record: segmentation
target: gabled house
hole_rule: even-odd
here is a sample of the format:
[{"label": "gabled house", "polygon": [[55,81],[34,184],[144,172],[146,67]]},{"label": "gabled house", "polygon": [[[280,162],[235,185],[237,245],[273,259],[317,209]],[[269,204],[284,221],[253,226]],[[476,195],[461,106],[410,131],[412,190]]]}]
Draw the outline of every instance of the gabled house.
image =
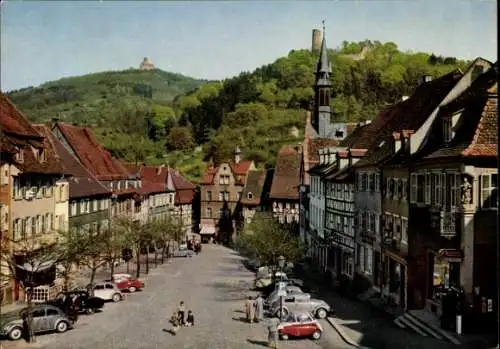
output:
[{"label": "gabled house", "polygon": [[[67,197],[68,185],[65,181],[60,180],[64,172],[47,138],[38,132],[16,108],[3,93],[0,93],[0,145],[2,170],[0,182],[3,190],[2,220],[1,229],[8,234],[5,238],[10,244],[2,247],[2,253],[11,253],[17,266],[16,272],[20,275],[27,271],[33,272],[33,285],[39,288],[33,301],[43,301],[58,290],[55,270],[57,266],[44,253],[42,248],[56,242],[57,230],[65,227],[60,227],[60,220],[56,219],[56,204]],[[4,302],[12,302],[24,299],[23,291],[18,278],[9,280],[7,285],[3,284],[2,289],[4,297]]]},{"label": "gabled house", "polygon": [[65,178],[69,184],[69,204],[66,208],[66,212],[70,229],[82,229],[89,232],[96,232],[101,229],[106,228],[109,224],[109,212],[112,193],[99,182],[96,177],[85,168],[67,149],[51,131],[50,127],[46,125],[37,125],[36,127],[41,134],[45,135],[50,142],[61,165],[65,173]]},{"label": "gabled house", "polygon": [[[219,232],[227,234],[234,233],[234,221],[232,232],[222,232],[220,229],[221,218],[230,219],[231,220],[240,201],[242,192],[247,178],[248,172],[255,169],[255,165],[253,161],[241,159],[241,151],[236,147],[234,154],[234,160],[217,164],[210,163],[204,174],[201,182],[200,205],[200,234],[204,242],[217,238]],[[225,229],[231,230],[227,221]]]},{"label": "gabled house", "polygon": [[302,154],[302,146],[283,145],[277,156],[273,178],[269,196],[270,203],[272,207],[273,216],[277,219],[279,223],[288,225],[299,233],[298,229],[299,219],[299,198],[300,176],[300,170]]},{"label": "gabled house", "polygon": [[265,191],[266,189],[266,181],[271,171],[261,170],[250,170],[248,174],[242,194],[238,211],[239,217],[238,226],[241,230],[246,224],[250,224],[256,212],[264,211],[269,193]]},{"label": "gabled house", "polygon": [[127,216],[137,221],[141,221],[141,201],[138,192],[141,184],[137,177],[129,173],[123,164],[112,156],[110,153],[99,144],[90,128],[71,125],[61,122],[55,122],[52,129],[53,133],[56,137],[70,153],[103,185],[112,192],[111,211],[111,217],[122,216]]},{"label": "gabled house", "polygon": [[128,165],[131,170],[139,175],[143,183],[153,183],[161,185],[165,197],[164,200],[157,200],[154,210],[158,212],[161,216],[170,215],[177,218],[182,224],[187,235],[195,234],[193,215],[193,203],[196,193],[196,187],[190,182],[177,170],[168,166],[148,166],[144,165],[135,167],[135,171],[131,169],[135,166]]},{"label": "gabled house", "polygon": [[[408,308],[413,309],[423,309],[439,317],[443,310],[442,298],[450,286],[462,287],[465,292],[468,312],[479,314],[475,317],[482,327],[486,327],[489,314],[483,314],[485,304],[492,304],[492,309],[498,309],[496,302],[497,290],[493,281],[495,273],[496,243],[497,178],[497,157],[498,63],[490,68],[486,65],[468,88],[443,105],[425,132],[425,140],[411,156],[412,161],[409,170],[411,177],[409,196],[408,265]],[[474,63],[466,74],[478,74]]]}]

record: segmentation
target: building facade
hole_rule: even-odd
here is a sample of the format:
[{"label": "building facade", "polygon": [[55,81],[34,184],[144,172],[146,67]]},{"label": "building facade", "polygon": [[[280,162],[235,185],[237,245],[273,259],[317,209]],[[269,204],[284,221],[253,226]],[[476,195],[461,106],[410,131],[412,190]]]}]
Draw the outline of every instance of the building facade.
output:
[{"label": "building facade", "polygon": [[[12,253],[12,259],[16,263],[15,267],[17,276],[10,279],[3,290],[4,302],[12,302],[24,300],[24,293],[22,275],[27,271],[33,272],[32,280],[34,286],[46,287],[47,292],[57,293],[56,265],[54,261],[47,260],[42,248],[55,244],[57,235],[56,226],[56,194],[57,182],[64,173],[48,140],[35,129],[11,103],[4,94],[0,94],[0,112],[2,155],[2,180],[4,184],[4,197],[9,195],[10,209],[7,217],[10,232],[10,244],[7,253]],[[58,186],[63,188],[67,184],[61,181]],[[5,209],[3,219],[7,218]],[[10,178],[4,178],[7,173]],[[60,203],[64,198],[59,198]],[[4,220],[3,229],[6,225]]]},{"label": "building facade", "polygon": [[299,196],[300,178],[301,150],[300,146],[293,147],[285,144],[280,150],[278,154],[269,196],[270,204],[272,208],[273,217],[277,219],[279,223],[286,225],[298,234],[299,214]]},{"label": "building facade", "polygon": [[205,172],[201,182],[200,203],[200,231],[203,241],[217,238],[222,217],[225,210],[228,210],[231,218],[240,201],[242,193],[248,172],[255,169],[254,161],[241,160],[241,152],[236,148],[234,161],[226,162],[216,165],[211,163]]},{"label": "building facade", "polygon": [[141,201],[138,190],[141,186],[140,181],[137,176],[130,173],[121,162],[111,156],[112,155],[98,143],[91,129],[83,127],[74,126],[61,122],[55,122],[52,128],[52,133],[59,140],[69,153],[73,156],[107,189],[112,193],[110,205],[110,218],[122,216],[130,218],[140,222],[142,215]]},{"label": "building facade", "polygon": [[250,170],[248,174],[240,202],[239,213],[238,227],[240,231],[247,225],[251,223],[256,213],[264,210],[266,198],[268,194],[265,190],[266,186],[266,178],[268,174],[268,171],[262,170]]}]

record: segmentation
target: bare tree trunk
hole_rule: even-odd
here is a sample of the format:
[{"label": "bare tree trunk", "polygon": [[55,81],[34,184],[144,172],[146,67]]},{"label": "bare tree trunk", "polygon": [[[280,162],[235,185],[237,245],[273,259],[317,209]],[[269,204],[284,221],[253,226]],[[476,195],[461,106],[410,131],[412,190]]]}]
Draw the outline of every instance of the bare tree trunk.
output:
[{"label": "bare tree trunk", "polygon": [[27,316],[26,327],[28,327],[24,329],[26,334],[26,339],[28,343],[34,343],[35,341],[35,337],[32,326],[33,321],[32,312],[33,305],[32,302],[32,296],[33,292],[32,287],[30,287],[26,289],[27,302]]},{"label": "bare tree trunk", "polygon": [[91,269],[90,280],[89,284],[93,284],[95,279],[97,268],[96,266],[95,268],[95,264]]},{"label": "bare tree trunk", "polygon": [[159,267],[158,266],[158,251],[156,242],[153,244],[154,248],[154,252],[155,250],[154,254],[155,258],[154,256],[155,268]]},{"label": "bare tree trunk", "polygon": [[139,247],[136,252],[136,278],[139,278],[140,276],[141,263],[140,258],[141,252]]},{"label": "bare tree trunk", "polygon": [[149,274],[149,245],[147,245],[146,250],[146,274]]},{"label": "bare tree trunk", "polygon": [[110,275],[111,273],[110,277],[112,280],[112,277],[115,271],[115,266],[116,258],[114,258],[111,260],[110,271]]}]

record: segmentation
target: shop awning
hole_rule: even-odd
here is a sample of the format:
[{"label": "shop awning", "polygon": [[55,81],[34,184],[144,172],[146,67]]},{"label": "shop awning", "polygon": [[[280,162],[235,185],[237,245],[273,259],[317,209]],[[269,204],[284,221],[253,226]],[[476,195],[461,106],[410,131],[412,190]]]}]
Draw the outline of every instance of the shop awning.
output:
[{"label": "shop awning", "polygon": [[215,227],[211,226],[202,226],[200,233],[200,235],[211,235],[215,234]]},{"label": "shop awning", "polygon": [[31,263],[17,264],[16,266],[21,269],[25,270],[29,272],[42,272],[50,268],[54,265],[56,261],[54,260],[48,260],[46,261],[35,261]]}]

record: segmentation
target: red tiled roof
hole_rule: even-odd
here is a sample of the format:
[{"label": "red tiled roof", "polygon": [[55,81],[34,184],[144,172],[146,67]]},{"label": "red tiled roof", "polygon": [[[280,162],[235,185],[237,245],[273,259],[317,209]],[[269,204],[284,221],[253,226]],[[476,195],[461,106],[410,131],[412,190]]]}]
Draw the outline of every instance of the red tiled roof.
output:
[{"label": "red tiled roof", "polygon": [[[144,165],[139,168],[139,174],[144,184],[144,181],[154,183],[161,185],[164,191],[171,190],[175,190],[175,204],[186,204],[191,203],[195,195],[196,187],[183,176],[180,172],[173,168],[162,166],[144,166]],[[173,188],[167,188],[168,180],[169,175],[171,177]],[[159,188],[157,185],[153,188]],[[132,168],[130,164],[128,168]]]},{"label": "red tiled roof", "polygon": [[308,147],[307,151],[308,149],[309,164],[315,164],[319,162],[319,150],[329,147],[334,147],[339,145],[339,141],[333,139],[315,138],[314,138],[309,140]]},{"label": "red tiled roof", "polygon": [[[417,88],[410,98],[397,103],[385,110],[379,118],[383,118],[385,122],[374,121],[365,129],[367,130],[362,137],[364,143],[363,146],[369,149],[368,155],[355,164],[356,167],[375,165],[385,157],[391,155],[391,141],[393,132],[405,130],[406,134],[421,127],[433,111],[437,108],[444,98],[464,75],[459,71],[454,71],[436,79],[421,85]],[[370,128],[371,124],[382,126]],[[379,147],[382,141],[386,141],[383,146]],[[357,144],[362,143],[359,140]]]},{"label": "red tiled roof", "polygon": [[[245,177],[247,174],[253,163],[253,161],[249,160],[243,160],[238,163],[230,162],[229,161],[229,165],[232,171],[235,175]],[[214,167],[211,163],[204,173],[202,179],[199,184],[203,184],[208,185],[213,184],[214,178],[218,170],[218,167]],[[243,184],[245,179],[242,177],[238,184]]]},{"label": "red tiled roof", "polygon": [[58,122],[55,126],[64,137],[81,163],[99,180],[115,180],[128,179],[130,174],[123,164],[117,160],[105,149],[98,143],[91,129],[84,127],[80,127]]},{"label": "red tiled roof", "polygon": [[285,199],[298,200],[299,196],[301,161],[301,153],[289,145],[284,145],[278,153],[274,175],[272,182],[270,194],[270,198],[275,199]]},{"label": "red tiled roof", "polygon": [[0,92],[0,114],[1,128],[3,133],[19,136],[31,138],[39,138],[41,137],[35,129],[31,125],[28,121],[21,113],[11,102],[6,95],[2,92]]},{"label": "red tiled roof", "polygon": [[473,139],[471,143],[461,154],[465,156],[496,156],[497,154],[498,133],[497,126],[497,108],[498,100],[497,96],[492,96],[486,102]]},{"label": "red tiled roof", "polygon": [[[1,150],[13,154],[17,152],[22,152],[23,156],[22,161],[14,160],[15,164],[22,172],[27,173],[62,174],[62,169],[51,146],[50,141],[37,131],[10,101],[5,94],[0,92],[0,128],[1,132],[0,137]],[[44,159],[40,159],[39,155],[43,150]]]},{"label": "red tiled roof", "polygon": [[[266,171],[262,170],[252,170],[254,171],[249,171],[245,185],[245,186],[242,192],[241,204],[246,205],[259,205],[261,201],[262,192],[265,184]],[[249,198],[249,193],[251,193],[251,198]]]},{"label": "red tiled roof", "polygon": [[69,176],[68,180],[69,184],[69,194],[70,198],[88,197],[90,196],[111,194],[111,192],[102,185],[89,171],[84,168],[74,156],[70,154],[68,150],[64,146],[52,133],[48,125],[33,125],[38,132],[46,137],[50,142],[59,162],[60,163],[65,174]]}]

